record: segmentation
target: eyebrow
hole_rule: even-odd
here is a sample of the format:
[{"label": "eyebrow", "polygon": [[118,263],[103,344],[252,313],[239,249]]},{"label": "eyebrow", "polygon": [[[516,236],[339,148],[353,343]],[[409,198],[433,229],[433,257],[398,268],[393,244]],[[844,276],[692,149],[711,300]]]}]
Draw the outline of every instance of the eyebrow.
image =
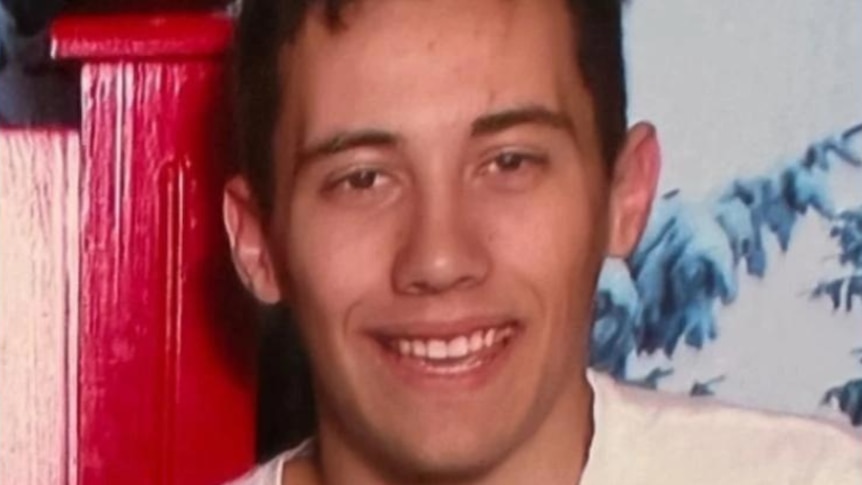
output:
[{"label": "eyebrow", "polygon": [[[523,124],[536,124],[563,130],[574,135],[574,124],[568,115],[537,105],[526,106],[508,109],[483,115],[472,122],[471,127],[471,136],[476,137],[492,135]],[[298,155],[299,165],[321,158],[356,148],[367,147],[393,147],[399,143],[400,137],[394,133],[377,129],[362,129],[353,131],[340,131],[302,150]]]},{"label": "eyebrow", "polygon": [[301,151],[298,158],[301,164],[316,159],[352,149],[363,147],[390,147],[396,145],[399,141],[399,137],[392,133],[386,131],[374,129],[364,129],[366,130],[346,131],[341,131],[320,141]]},{"label": "eyebrow", "polygon": [[530,105],[522,107],[509,109],[481,116],[472,123],[471,136],[484,136],[494,134],[522,124],[536,124],[566,131],[573,135],[575,135],[574,124],[569,116],[564,113],[553,111],[540,105]]}]

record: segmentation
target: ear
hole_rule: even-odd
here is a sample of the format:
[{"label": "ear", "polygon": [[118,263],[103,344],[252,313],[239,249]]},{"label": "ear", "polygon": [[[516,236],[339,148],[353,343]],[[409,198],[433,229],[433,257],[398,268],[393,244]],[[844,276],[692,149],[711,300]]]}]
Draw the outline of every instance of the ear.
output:
[{"label": "ear", "polygon": [[247,182],[244,177],[236,176],[227,182],[224,190],[223,209],[223,217],[234,265],[243,284],[260,301],[269,304],[277,303],[281,297],[261,219],[253,196]]},{"label": "ear", "polygon": [[638,123],[629,130],[623,148],[618,156],[615,164],[611,190],[608,256],[626,258],[635,248],[646,225],[656,190],[661,162],[660,149],[655,129],[650,123]]}]

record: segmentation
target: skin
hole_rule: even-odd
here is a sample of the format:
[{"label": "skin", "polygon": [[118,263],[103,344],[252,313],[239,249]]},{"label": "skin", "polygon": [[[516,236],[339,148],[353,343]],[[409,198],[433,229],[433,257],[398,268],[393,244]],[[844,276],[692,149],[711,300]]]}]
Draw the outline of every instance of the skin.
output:
[{"label": "skin", "polygon": [[[601,159],[591,100],[576,67],[569,14],[562,3],[550,1],[401,2],[383,1],[358,3],[344,11],[344,29],[329,30],[320,12],[312,10],[294,45],[285,47],[281,61],[284,105],[272,140],[276,155],[276,208],[266,219],[256,210],[253,193],[240,175],[225,187],[225,221],[237,270],[247,287],[263,302],[287,301],[296,311],[312,363],[319,415],[317,457],[285,467],[286,483],[578,483],[592,437],[591,392],[585,377],[592,297],[603,257],[628,255],[642,231],[654,193],[660,156],[654,129],[648,123],[632,126],[611,175]],[[478,378],[443,379],[401,372],[380,345],[379,334],[418,335],[455,328],[464,321],[517,321],[518,331],[495,367]]]}]

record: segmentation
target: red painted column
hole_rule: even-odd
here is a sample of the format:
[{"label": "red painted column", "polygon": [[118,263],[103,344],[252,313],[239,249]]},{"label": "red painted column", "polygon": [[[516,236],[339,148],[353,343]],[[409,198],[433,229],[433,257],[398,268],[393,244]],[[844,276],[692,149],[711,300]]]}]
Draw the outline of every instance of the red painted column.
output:
[{"label": "red painted column", "polygon": [[56,58],[81,62],[82,91],[79,340],[77,383],[77,483],[84,485],[115,484],[213,484],[231,477],[248,467],[253,461],[254,401],[252,336],[255,322],[232,271],[221,224],[221,189],[231,163],[225,53],[232,33],[229,19],[217,15],[88,17],[61,19],[53,29],[53,52]]}]

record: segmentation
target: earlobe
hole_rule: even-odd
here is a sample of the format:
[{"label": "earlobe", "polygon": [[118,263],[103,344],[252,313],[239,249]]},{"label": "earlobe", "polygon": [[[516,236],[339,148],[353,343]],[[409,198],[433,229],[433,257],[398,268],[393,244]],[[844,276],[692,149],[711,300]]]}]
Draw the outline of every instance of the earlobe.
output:
[{"label": "earlobe", "polygon": [[269,304],[279,302],[281,296],[263,228],[251,191],[245,179],[239,175],[228,181],[224,189],[223,208],[223,219],[229,242],[233,263],[242,283],[260,301]]},{"label": "earlobe", "polygon": [[624,146],[616,161],[611,191],[611,198],[608,251],[609,256],[625,258],[634,250],[646,225],[657,186],[661,159],[658,138],[654,127],[648,123],[638,123],[629,130]]}]

